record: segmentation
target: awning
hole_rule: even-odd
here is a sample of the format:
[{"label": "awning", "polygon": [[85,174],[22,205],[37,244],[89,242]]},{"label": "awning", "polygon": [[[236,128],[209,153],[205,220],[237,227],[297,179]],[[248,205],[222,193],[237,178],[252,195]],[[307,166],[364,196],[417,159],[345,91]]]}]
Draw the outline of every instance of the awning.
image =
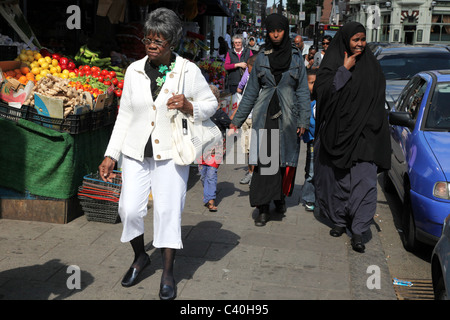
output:
[{"label": "awning", "polygon": [[199,3],[205,3],[207,7],[205,12],[204,15],[213,16],[225,16],[229,17],[231,16],[231,12],[227,6],[227,4],[222,0],[201,0],[203,1],[199,1]]}]

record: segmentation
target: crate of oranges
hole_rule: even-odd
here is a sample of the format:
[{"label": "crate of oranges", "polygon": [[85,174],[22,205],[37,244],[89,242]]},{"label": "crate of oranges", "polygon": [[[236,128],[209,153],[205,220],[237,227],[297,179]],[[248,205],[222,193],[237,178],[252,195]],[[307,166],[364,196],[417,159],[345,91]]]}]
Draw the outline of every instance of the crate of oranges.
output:
[{"label": "crate of oranges", "polygon": [[12,107],[20,108],[30,94],[35,84],[35,76],[30,72],[30,68],[19,61],[0,61],[0,99]]}]

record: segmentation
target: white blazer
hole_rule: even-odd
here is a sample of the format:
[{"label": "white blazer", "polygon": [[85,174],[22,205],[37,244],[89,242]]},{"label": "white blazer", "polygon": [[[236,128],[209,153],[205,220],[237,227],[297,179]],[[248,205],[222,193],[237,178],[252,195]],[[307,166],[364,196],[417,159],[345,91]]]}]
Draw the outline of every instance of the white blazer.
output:
[{"label": "white blazer", "polygon": [[[183,58],[176,54],[175,66],[174,70],[168,73],[157,99],[153,101],[150,89],[151,82],[144,69],[147,56],[129,65],[125,74],[124,86],[117,118],[114,127],[105,155],[118,160],[121,153],[137,160],[144,161],[144,151],[150,135],[153,149],[153,156],[156,161],[171,159],[172,155],[171,125],[167,116],[167,101],[178,89],[178,82]],[[218,103],[200,69],[193,63],[188,61],[185,66],[184,83],[183,94],[193,105],[193,111],[194,119],[205,120],[211,117],[217,109]]]}]

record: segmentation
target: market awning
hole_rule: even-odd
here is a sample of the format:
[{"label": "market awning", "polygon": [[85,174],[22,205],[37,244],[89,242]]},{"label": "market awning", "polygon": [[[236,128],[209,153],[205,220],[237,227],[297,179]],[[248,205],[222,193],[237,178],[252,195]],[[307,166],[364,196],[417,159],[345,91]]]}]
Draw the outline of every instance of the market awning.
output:
[{"label": "market awning", "polygon": [[229,17],[231,16],[231,12],[227,6],[227,4],[222,0],[204,0],[200,3],[205,3],[207,7],[205,12],[204,15],[213,16],[225,16]]}]

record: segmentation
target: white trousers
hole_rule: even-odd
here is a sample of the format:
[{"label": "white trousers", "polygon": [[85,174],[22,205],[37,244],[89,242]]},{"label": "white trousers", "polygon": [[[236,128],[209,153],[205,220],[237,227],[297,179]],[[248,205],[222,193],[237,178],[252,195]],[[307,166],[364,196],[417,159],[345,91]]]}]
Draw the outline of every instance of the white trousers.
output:
[{"label": "white trousers", "polygon": [[183,248],[181,237],[181,215],[184,208],[189,172],[189,166],[180,166],[175,164],[172,160],[156,161],[152,158],[144,158],[143,162],[124,156],[122,164],[122,186],[119,204],[119,213],[123,226],[123,230],[121,238],[121,242],[128,242],[144,233],[144,218],[147,213],[147,207],[150,191],[152,192],[153,200],[153,215],[154,233],[153,246],[157,248],[168,248],[179,249]]}]

